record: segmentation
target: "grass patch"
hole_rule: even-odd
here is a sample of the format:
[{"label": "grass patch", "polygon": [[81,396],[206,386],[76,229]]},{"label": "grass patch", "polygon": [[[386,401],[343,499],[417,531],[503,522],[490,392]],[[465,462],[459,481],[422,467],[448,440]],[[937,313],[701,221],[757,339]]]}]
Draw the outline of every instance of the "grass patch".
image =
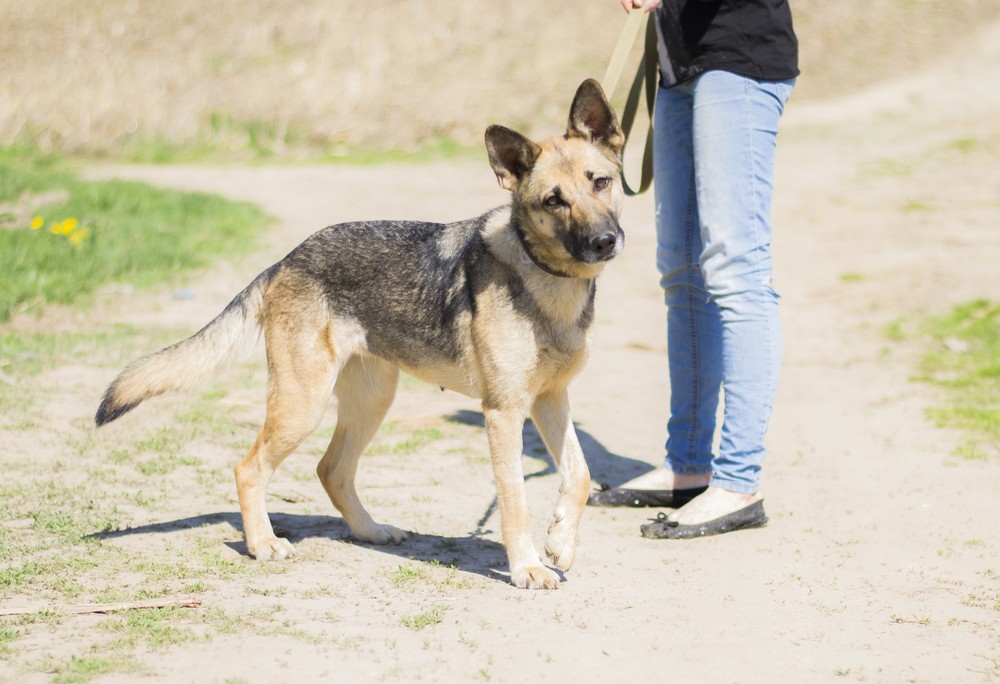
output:
[{"label": "grass patch", "polygon": [[8,320],[15,311],[35,309],[51,303],[71,304],[79,301],[106,283],[121,282],[142,286],[169,280],[187,271],[208,266],[216,255],[246,252],[252,245],[255,237],[270,219],[252,204],[233,202],[214,195],[158,189],[141,183],[124,181],[85,182],[48,159],[0,155],[0,203],[5,207],[0,218],[0,271],[7,276],[0,280],[0,322]]},{"label": "grass patch", "polygon": [[391,582],[396,588],[411,587],[420,581],[428,579],[426,573],[423,569],[404,565],[400,565],[397,570],[390,578]]},{"label": "grass patch", "polygon": [[0,524],[0,598],[21,595],[62,599],[76,598],[81,595],[83,577],[102,563],[103,553],[93,534],[118,529],[122,524],[114,500],[107,500],[85,485],[71,488],[49,480],[0,487],[0,521],[17,521],[17,525]]},{"label": "grass patch", "polygon": [[[345,141],[319,140],[301,127],[281,127],[270,121],[241,119],[222,112],[214,112],[207,115],[201,135],[186,141],[170,140],[164,137],[138,134],[126,137],[113,148],[78,150],[74,155],[80,159],[114,159],[129,163],[171,164],[186,163],[206,163],[285,164],[318,163],[364,165],[426,162],[484,158],[484,150],[480,142],[465,143],[446,135],[431,136],[407,149],[388,149],[355,144]],[[43,150],[28,143],[0,150],[0,159],[5,156],[45,158]]]},{"label": "grass patch", "polygon": [[364,453],[368,455],[376,454],[402,456],[408,456],[433,443],[445,439],[445,434],[439,429],[435,427],[415,428],[405,433],[405,428],[394,422],[388,420],[379,427],[378,436],[366,449]]},{"label": "grass patch", "polygon": [[321,161],[329,163],[344,163],[354,165],[370,165],[392,163],[423,163],[434,161],[483,157],[483,150],[480,144],[464,145],[449,137],[439,136],[428,139],[412,150],[377,149],[343,144],[335,144],[320,157]]},{"label": "grass patch", "polygon": [[168,623],[175,618],[179,618],[185,609],[173,607],[130,610],[120,617],[116,616],[108,621],[101,623],[101,626],[116,635],[119,647],[132,647],[140,643],[145,643],[154,648],[158,648],[205,639],[190,629]]},{"label": "grass patch", "polygon": [[981,459],[1000,455],[1000,304],[981,299],[958,306],[950,314],[928,321],[928,332],[933,342],[922,361],[923,380],[945,389],[948,397],[947,405],[933,408],[928,413],[937,425],[963,430],[967,438],[956,450],[957,454],[968,459]]},{"label": "grass patch", "polygon": [[415,631],[419,631],[427,627],[438,624],[443,621],[447,607],[443,605],[435,605],[428,611],[414,615],[402,618],[402,623],[407,627]]},{"label": "grass patch", "polygon": [[439,430],[435,428],[417,428],[408,437],[397,443],[392,446],[391,453],[398,455],[410,455],[416,452],[420,449],[430,444],[443,438],[443,433]]},{"label": "grass patch", "polygon": [[0,569],[0,592],[5,593],[9,592],[12,593],[29,580],[43,573],[45,568],[39,564],[32,561],[27,561],[20,565],[16,566],[10,566]]},{"label": "grass patch", "polygon": [[0,658],[6,658],[10,656],[14,649],[11,646],[16,639],[20,636],[20,632],[18,630],[0,626]]},{"label": "grass patch", "polygon": [[[95,352],[106,347],[115,347],[128,341],[138,333],[139,329],[126,325],[109,325],[107,330],[96,333],[70,333],[50,334],[0,333],[0,367],[9,375],[32,376],[51,366],[54,359],[70,360],[76,355],[86,359],[88,363],[92,362]],[[0,289],[5,281],[0,280]],[[0,230],[0,239],[4,234]]]},{"label": "grass patch", "polygon": [[896,158],[888,158],[879,160],[866,166],[862,172],[862,178],[866,179],[875,178],[905,178],[913,175],[915,168],[915,163],[902,161]]},{"label": "grass patch", "polygon": [[975,138],[964,137],[955,140],[950,143],[949,147],[963,153],[967,153],[983,149],[986,145],[982,140]]},{"label": "grass patch", "polygon": [[132,448],[143,455],[148,454],[149,458],[138,460],[136,456],[125,454],[124,460],[121,453],[115,456],[115,460],[119,460],[124,462],[133,461],[137,471],[146,476],[157,476],[166,474],[181,466],[195,467],[201,464],[200,460],[194,457],[182,455],[181,451],[193,438],[191,431],[180,432],[172,427],[161,429],[144,438],[133,443]]},{"label": "grass patch", "polygon": [[67,662],[60,664],[48,664],[44,669],[50,672],[54,672],[53,684],[75,684],[87,682],[97,676],[114,672],[134,672],[138,669],[136,663],[132,660],[120,658],[110,658],[94,655],[88,656],[74,656]]},{"label": "grass patch", "polygon": [[933,206],[924,202],[917,200],[908,200],[901,206],[901,210],[905,212],[926,212],[935,210]]}]

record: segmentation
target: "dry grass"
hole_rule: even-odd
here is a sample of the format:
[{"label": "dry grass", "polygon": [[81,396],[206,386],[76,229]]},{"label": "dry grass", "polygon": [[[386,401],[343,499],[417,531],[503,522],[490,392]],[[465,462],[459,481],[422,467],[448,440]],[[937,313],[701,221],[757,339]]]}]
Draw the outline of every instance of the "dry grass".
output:
[{"label": "dry grass", "polygon": [[[72,152],[126,154],[154,145],[280,154],[345,154],[358,149],[420,149],[441,140],[478,146],[485,125],[498,121],[519,126],[526,132],[547,131],[563,117],[562,104],[583,77],[602,75],[624,19],[617,0],[491,1],[389,0],[370,4],[322,0],[173,0],[168,3],[131,0],[0,0],[0,145],[24,144]],[[806,98],[838,93],[918,65],[963,39],[969,29],[1000,13],[996,0],[846,0],[836,3],[801,0],[793,4],[802,47],[803,72],[797,97]]]}]

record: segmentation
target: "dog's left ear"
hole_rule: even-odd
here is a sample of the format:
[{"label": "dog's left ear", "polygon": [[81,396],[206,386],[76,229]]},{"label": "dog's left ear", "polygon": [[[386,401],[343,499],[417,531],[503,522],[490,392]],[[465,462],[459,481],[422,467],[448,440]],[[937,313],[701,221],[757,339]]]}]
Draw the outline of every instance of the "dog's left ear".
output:
[{"label": "dog's left ear", "polygon": [[486,130],[485,140],[491,166],[496,174],[500,186],[508,190],[513,190],[524,176],[531,170],[541,151],[540,147],[521,134],[499,125],[492,125]]},{"label": "dog's left ear", "polygon": [[578,137],[609,148],[617,155],[624,144],[624,137],[616,115],[607,100],[602,88],[596,80],[588,79],[579,86],[571,106],[567,133],[568,137]]}]

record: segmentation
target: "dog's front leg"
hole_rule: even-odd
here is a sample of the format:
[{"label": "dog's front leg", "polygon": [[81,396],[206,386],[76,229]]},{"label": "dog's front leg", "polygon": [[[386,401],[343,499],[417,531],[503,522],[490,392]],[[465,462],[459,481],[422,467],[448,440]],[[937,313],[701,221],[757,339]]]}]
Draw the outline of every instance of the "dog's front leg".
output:
[{"label": "dog's front leg", "polygon": [[532,419],[556,464],[562,476],[560,494],[548,532],[545,544],[545,553],[554,566],[564,571],[570,568],[574,560],[578,538],[579,525],[590,488],[590,478],[589,471],[570,416],[568,394],[567,389],[563,388],[537,396],[532,409]]},{"label": "dog's front leg", "polygon": [[531,538],[522,464],[522,440],[521,436],[524,420],[524,412],[517,408],[492,408],[484,402],[484,412],[492,463],[496,482],[503,540],[508,556],[512,583],[519,588],[540,589],[558,589],[559,579],[556,573],[543,565]]}]

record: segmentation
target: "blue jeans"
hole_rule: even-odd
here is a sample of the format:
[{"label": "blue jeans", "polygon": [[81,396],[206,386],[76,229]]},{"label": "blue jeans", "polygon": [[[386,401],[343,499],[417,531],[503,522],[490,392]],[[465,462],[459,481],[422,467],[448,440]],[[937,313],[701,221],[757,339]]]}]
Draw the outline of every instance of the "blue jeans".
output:
[{"label": "blue jeans", "polygon": [[[712,473],[711,485],[742,493],[758,492],[760,468],[765,457],[764,439],[775,397],[783,351],[777,295],[772,287],[771,214],[774,157],[779,118],[795,81],[763,82],[721,71],[708,71],[693,80],[658,92],[654,126],[654,166],[658,265],[667,308],[668,359],[671,394],[665,466],[678,474]],[[725,400],[718,455],[712,454],[720,392]]]}]

